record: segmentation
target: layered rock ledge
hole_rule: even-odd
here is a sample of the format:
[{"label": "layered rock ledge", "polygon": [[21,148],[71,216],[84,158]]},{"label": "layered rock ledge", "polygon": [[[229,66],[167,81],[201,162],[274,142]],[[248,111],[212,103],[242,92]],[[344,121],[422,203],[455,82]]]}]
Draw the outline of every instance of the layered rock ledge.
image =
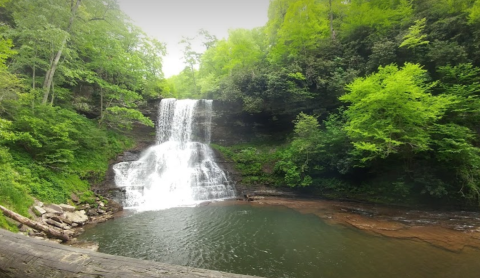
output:
[{"label": "layered rock ledge", "polygon": [[104,254],[53,243],[16,234],[0,229],[0,277],[16,278],[57,277],[75,278],[82,277],[100,278],[107,277],[123,277],[127,278],[144,277],[174,277],[193,278],[203,277],[218,278],[255,278],[252,276],[240,275],[208,270],[180,266]]}]

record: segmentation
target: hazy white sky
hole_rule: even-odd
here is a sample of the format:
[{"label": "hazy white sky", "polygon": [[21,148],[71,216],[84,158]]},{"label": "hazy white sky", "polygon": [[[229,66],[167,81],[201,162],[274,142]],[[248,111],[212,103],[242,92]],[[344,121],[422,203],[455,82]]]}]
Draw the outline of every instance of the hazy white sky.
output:
[{"label": "hazy white sky", "polygon": [[164,59],[163,71],[166,77],[169,77],[180,72],[185,66],[182,60],[181,46],[177,44],[182,38],[182,36],[191,37],[195,36],[199,29],[205,29],[219,38],[227,37],[229,29],[244,28],[250,29],[256,27],[263,26],[267,21],[267,15],[269,0],[119,0],[121,8],[140,27],[150,36],[155,38],[167,44],[167,55]]}]

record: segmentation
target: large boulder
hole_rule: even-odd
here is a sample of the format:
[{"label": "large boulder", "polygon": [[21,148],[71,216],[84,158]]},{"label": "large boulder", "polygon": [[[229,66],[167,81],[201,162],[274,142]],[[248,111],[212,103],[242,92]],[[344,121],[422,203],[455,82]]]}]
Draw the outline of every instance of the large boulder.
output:
[{"label": "large boulder", "polygon": [[74,206],[63,204],[58,205],[61,207],[63,211],[68,212],[73,212],[77,209]]},{"label": "large boulder", "polygon": [[83,209],[82,211],[69,212],[65,212],[65,218],[70,221],[78,224],[83,225],[88,221],[88,217]]},{"label": "large boulder", "polygon": [[53,204],[51,204],[44,207],[44,208],[47,213],[62,214],[63,214],[63,209],[59,205]]}]

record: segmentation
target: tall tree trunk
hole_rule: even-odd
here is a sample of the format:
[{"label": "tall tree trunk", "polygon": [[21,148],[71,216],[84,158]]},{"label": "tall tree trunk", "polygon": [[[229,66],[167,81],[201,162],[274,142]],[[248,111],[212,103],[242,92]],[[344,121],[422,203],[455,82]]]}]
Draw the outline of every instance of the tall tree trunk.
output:
[{"label": "tall tree trunk", "polygon": [[[53,81],[53,79],[61,57],[62,57],[63,51],[67,41],[67,36],[63,40],[59,50],[57,52],[52,62],[51,62],[49,70],[47,72],[45,80],[43,86],[44,93],[43,97],[42,104],[46,104],[50,93],[50,89]],[[70,33],[78,8],[80,5],[82,0],[77,0],[74,5],[72,0],[71,5],[71,15],[69,23],[66,32]]]},{"label": "tall tree trunk", "polygon": [[52,92],[50,106],[53,106],[54,101],[55,97],[54,86],[54,82],[52,82]]},{"label": "tall tree trunk", "polygon": [[195,72],[193,64],[190,65],[190,66],[192,73],[193,82],[194,86],[194,94],[197,95],[197,87],[196,83]]},{"label": "tall tree trunk", "polygon": [[333,24],[333,17],[332,4],[332,0],[329,0],[329,5],[330,9],[329,14],[330,27],[331,35],[332,40],[335,40],[336,38],[335,29],[334,31]]},{"label": "tall tree trunk", "polygon": [[35,50],[34,63],[32,69],[33,73],[32,74],[32,88],[34,92],[36,88],[36,61],[35,63],[36,57],[36,52]]},{"label": "tall tree trunk", "polygon": [[100,114],[99,125],[100,127],[103,121],[104,115],[103,106],[104,108],[104,101],[103,88],[100,88],[100,107],[101,105],[100,110]]}]

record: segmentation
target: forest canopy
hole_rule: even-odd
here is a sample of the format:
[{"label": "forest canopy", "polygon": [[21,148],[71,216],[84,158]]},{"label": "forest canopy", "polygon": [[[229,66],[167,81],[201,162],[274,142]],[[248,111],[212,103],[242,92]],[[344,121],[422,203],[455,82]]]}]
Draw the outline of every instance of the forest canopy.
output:
[{"label": "forest canopy", "polygon": [[[480,0],[271,0],[268,13],[269,19],[265,26],[250,30],[230,30],[229,38],[219,39],[205,36],[205,31],[198,36],[209,45],[203,53],[195,53],[195,67],[190,67],[170,79],[170,89],[181,97],[210,98],[241,103],[246,113],[268,115],[273,119],[281,116],[289,118],[296,124],[294,130],[284,127],[285,132],[292,132],[292,136],[268,163],[275,163],[275,173],[271,175],[260,172],[248,178],[254,183],[267,180],[275,184],[287,184],[293,187],[310,187],[321,192],[333,192],[334,197],[349,195],[375,201],[398,202],[451,201],[455,203],[477,203],[480,199],[480,169],[478,119],[479,114],[480,18]],[[239,151],[231,156],[242,162],[242,155],[248,153]],[[257,156],[261,157],[262,148],[257,148]]]}]

